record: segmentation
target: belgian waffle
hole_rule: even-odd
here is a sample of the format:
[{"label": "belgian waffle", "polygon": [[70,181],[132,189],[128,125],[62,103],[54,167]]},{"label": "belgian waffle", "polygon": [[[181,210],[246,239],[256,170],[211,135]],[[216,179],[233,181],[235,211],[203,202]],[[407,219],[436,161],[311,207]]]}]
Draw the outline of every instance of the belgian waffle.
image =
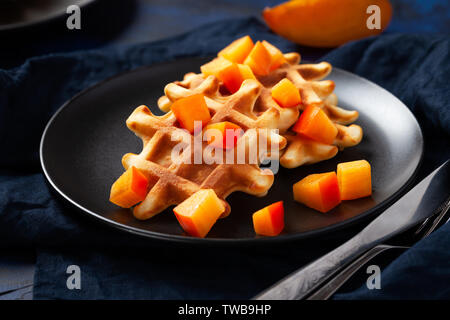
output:
[{"label": "belgian waffle", "polygon": [[[354,124],[346,127],[358,118],[358,112],[346,110],[337,106],[337,96],[333,93],[335,86],[334,82],[330,80],[322,80],[332,71],[332,66],[326,62],[314,64],[300,64],[300,55],[296,53],[288,53],[283,55],[286,62],[266,76],[258,76],[257,79],[261,86],[259,95],[252,109],[254,116],[265,115],[264,119],[269,128],[277,128],[287,140],[287,146],[281,155],[280,160],[281,165],[288,168],[292,168],[306,164],[310,164],[329,159],[335,156],[339,150],[359,144],[363,135],[362,127]],[[171,104],[177,100],[197,93],[201,93],[208,97],[211,105],[215,102],[220,103],[227,98],[227,93],[218,79],[211,75],[205,78],[202,74],[187,73],[182,81],[176,81],[167,85],[165,89],[165,95],[158,100],[158,106],[162,111],[170,110]],[[315,105],[321,107],[338,129],[338,134],[332,146],[328,145],[302,137],[288,130],[297,120],[302,109],[310,105]],[[284,78],[288,78],[299,90],[302,102],[298,108],[284,108],[279,106],[277,102],[272,99],[271,92],[272,87]],[[278,111],[278,116],[271,121],[269,117],[269,110]]]},{"label": "belgian waffle", "polygon": [[[170,206],[178,204],[190,196],[201,188],[213,189],[225,204],[226,209],[225,216],[230,212],[230,207],[225,200],[228,195],[235,191],[241,191],[258,196],[264,196],[274,181],[272,170],[259,168],[260,161],[267,156],[264,150],[259,148],[259,139],[265,139],[269,144],[281,149],[286,146],[286,139],[280,135],[252,129],[276,127],[279,114],[278,109],[270,108],[263,113],[255,114],[253,108],[262,88],[259,82],[252,80],[246,80],[235,94],[220,98],[216,97],[218,88],[217,81],[213,78],[204,79],[196,88],[201,91],[204,86],[209,88],[204,92],[206,103],[212,115],[210,123],[229,121],[238,125],[245,131],[244,135],[240,137],[234,150],[245,149],[245,163],[227,163],[225,159],[231,151],[223,152],[223,162],[207,164],[207,159],[203,159],[202,164],[195,163],[195,137],[177,126],[176,118],[171,111],[162,116],[156,116],[145,106],[137,107],[127,121],[127,127],[143,140],[143,151],[139,154],[125,154],[122,161],[125,170],[132,166],[140,170],[150,181],[149,191],[144,201],[134,208],[135,217],[142,220],[150,218]],[[190,94],[194,91],[175,84],[167,89],[168,97],[173,99]],[[172,152],[177,144],[186,146],[180,153],[179,161],[174,161]],[[258,145],[258,155],[255,161],[250,161],[250,148]],[[207,143],[202,141],[201,146],[202,153],[207,147]],[[206,91],[215,86],[216,90]]]}]

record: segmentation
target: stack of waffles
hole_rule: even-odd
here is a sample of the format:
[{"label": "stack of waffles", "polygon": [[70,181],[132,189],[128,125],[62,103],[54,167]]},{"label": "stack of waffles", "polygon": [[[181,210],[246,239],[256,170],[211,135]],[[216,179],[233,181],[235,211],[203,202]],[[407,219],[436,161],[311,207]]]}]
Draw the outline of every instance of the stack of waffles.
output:
[{"label": "stack of waffles", "polygon": [[[187,73],[183,80],[170,83],[165,87],[165,94],[158,101],[158,107],[166,113],[162,116],[156,116],[145,106],[137,107],[127,121],[127,126],[144,142],[141,154],[126,154],[121,161],[125,169],[135,167],[148,179],[149,183],[145,199],[132,210],[136,218],[143,220],[150,218],[171,206],[179,204],[201,189],[213,189],[226,208],[224,216],[229,215],[230,207],[226,201],[227,196],[236,190],[257,196],[265,196],[274,182],[274,175],[271,170],[259,168],[262,160],[279,158],[280,165],[286,168],[292,168],[333,158],[339,150],[356,145],[361,141],[363,133],[361,127],[352,123],[358,118],[358,112],[340,108],[334,91],[335,83],[330,80],[322,80],[331,72],[332,66],[326,62],[314,64],[300,64],[300,55],[296,53],[282,54],[281,64],[263,74],[256,72],[242,81],[236,92],[231,93],[217,74],[198,73]],[[237,141],[234,149],[244,150],[245,161],[232,161],[212,162],[205,159],[200,163],[194,161],[195,153],[194,143],[195,135],[181,128],[171,107],[177,101],[198,94],[203,95],[211,116],[210,124],[227,121],[238,126],[243,130],[243,134]],[[337,130],[337,135],[331,144],[320,142],[294,132],[292,128],[307,106],[315,106],[324,111]],[[272,89],[283,79],[288,79],[297,88],[302,101],[294,107],[284,108],[272,96]],[[173,149],[181,144],[185,143],[176,162],[173,156]],[[209,142],[200,140],[200,147],[203,152]],[[249,161],[256,147],[257,161]],[[227,157],[232,150],[226,150],[222,156]],[[264,148],[260,147],[263,140],[267,143]],[[273,129],[269,131],[249,129]]]}]

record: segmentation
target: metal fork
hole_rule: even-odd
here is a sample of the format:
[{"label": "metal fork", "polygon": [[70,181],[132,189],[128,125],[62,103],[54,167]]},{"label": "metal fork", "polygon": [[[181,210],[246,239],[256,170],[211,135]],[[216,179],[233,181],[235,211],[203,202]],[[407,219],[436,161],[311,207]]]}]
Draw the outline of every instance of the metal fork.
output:
[{"label": "metal fork", "polygon": [[[307,300],[327,300],[345,284],[359,269],[381,253],[390,250],[397,250],[404,251],[410,248],[410,246],[403,246],[383,244],[374,247],[358,258],[340,272],[331,280],[307,298]],[[450,209],[450,196],[440,207],[436,212],[436,214],[430,217],[423,222],[415,232],[414,236],[418,241],[430,235],[440,224]],[[445,223],[449,222],[450,218],[445,222]]]}]

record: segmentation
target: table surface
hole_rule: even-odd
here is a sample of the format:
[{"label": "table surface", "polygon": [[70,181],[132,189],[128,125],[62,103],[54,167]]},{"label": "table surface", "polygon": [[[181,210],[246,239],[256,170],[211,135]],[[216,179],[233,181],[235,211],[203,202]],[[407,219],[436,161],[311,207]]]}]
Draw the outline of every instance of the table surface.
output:
[{"label": "table surface", "polygon": [[[29,57],[54,52],[60,52],[103,47],[109,47],[161,39],[182,33],[210,22],[253,15],[259,17],[264,6],[272,6],[281,2],[276,0],[146,0],[109,0],[107,6],[103,0],[82,10],[82,31],[67,31],[65,23],[62,19],[28,30],[19,30],[20,42],[0,51],[0,68],[11,68],[19,65]],[[392,0],[394,8],[394,18],[386,32],[447,33],[450,29],[450,4],[448,0]],[[0,299],[32,299],[34,268],[34,252],[14,252],[3,252],[0,256]],[[328,50],[311,50],[312,56],[318,58]],[[17,33],[0,35],[6,39],[17,38]]]}]

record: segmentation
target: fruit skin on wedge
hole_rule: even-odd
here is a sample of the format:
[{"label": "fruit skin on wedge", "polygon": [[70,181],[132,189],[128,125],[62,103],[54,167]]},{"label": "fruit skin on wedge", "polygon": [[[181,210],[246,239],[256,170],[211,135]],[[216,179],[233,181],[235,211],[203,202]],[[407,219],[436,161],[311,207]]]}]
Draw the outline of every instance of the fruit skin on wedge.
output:
[{"label": "fruit skin on wedge", "polygon": [[239,64],[243,63],[246,58],[252,49],[254,45],[252,39],[248,35],[234,41],[225,48],[221,50],[218,54],[219,57],[222,57],[232,62],[239,63]]},{"label": "fruit skin on wedge", "polygon": [[275,85],[271,90],[271,94],[273,99],[281,106],[285,108],[295,107],[301,103],[301,99],[299,91],[292,82],[288,78],[284,78]]},{"label": "fruit skin on wedge", "polygon": [[[222,122],[210,124],[205,127],[204,136],[209,144],[217,148],[228,149],[234,148],[236,144],[238,139],[243,133],[242,127],[230,122],[226,121]],[[212,131],[216,129],[218,131]]]},{"label": "fruit skin on wedge", "polygon": [[279,235],[284,228],[284,212],[283,201],[279,201],[268,206],[254,213],[252,217],[255,233],[266,236],[275,236]]},{"label": "fruit skin on wedge", "polygon": [[371,167],[369,163],[365,160],[358,160],[349,162],[339,163],[337,167],[337,177],[338,179],[341,197],[342,200],[351,200],[369,196],[372,194]]},{"label": "fruit skin on wedge", "polygon": [[173,209],[175,215],[183,230],[192,236],[202,238],[206,236],[221,215],[225,210],[225,206],[212,189],[201,189],[182,202]]},{"label": "fruit skin on wedge", "polygon": [[338,205],[341,201],[338,180],[335,172],[326,172],[328,173],[315,174],[309,175],[293,185],[294,200],[304,204],[307,206],[324,213],[329,211]]},{"label": "fruit skin on wedge", "polygon": [[194,129],[195,121],[201,121],[202,125],[202,129],[211,119],[210,113],[206,104],[204,96],[201,94],[196,94],[177,100],[172,104],[171,109],[177,119],[178,122],[184,129],[188,130],[191,134],[194,133]]},{"label": "fruit skin on wedge", "polygon": [[125,208],[129,208],[140,202],[144,200],[147,194],[147,189],[149,183],[147,177],[143,174],[136,168],[133,166],[126,171],[116,180],[112,186],[110,194],[110,201],[115,204],[121,207]]},{"label": "fruit skin on wedge", "polygon": [[[298,0],[294,1],[288,1],[274,7],[264,9],[263,13],[263,17],[269,28],[279,35],[299,44],[316,47],[335,47],[343,44],[349,41],[379,34],[387,27],[392,17],[392,7],[389,0]],[[368,8],[374,5],[380,7],[380,29],[369,29],[367,25],[368,20],[374,12],[373,11],[367,12]]]},{"label": "fruit skin on wedge", "polygon": [[292,130],[309,138],[325,144],[332,144],[338,133],[338,129],[336,127],[323,110],[319,107],[311,105],[306,108],[302,113],[297,121],[293,126]]}]

